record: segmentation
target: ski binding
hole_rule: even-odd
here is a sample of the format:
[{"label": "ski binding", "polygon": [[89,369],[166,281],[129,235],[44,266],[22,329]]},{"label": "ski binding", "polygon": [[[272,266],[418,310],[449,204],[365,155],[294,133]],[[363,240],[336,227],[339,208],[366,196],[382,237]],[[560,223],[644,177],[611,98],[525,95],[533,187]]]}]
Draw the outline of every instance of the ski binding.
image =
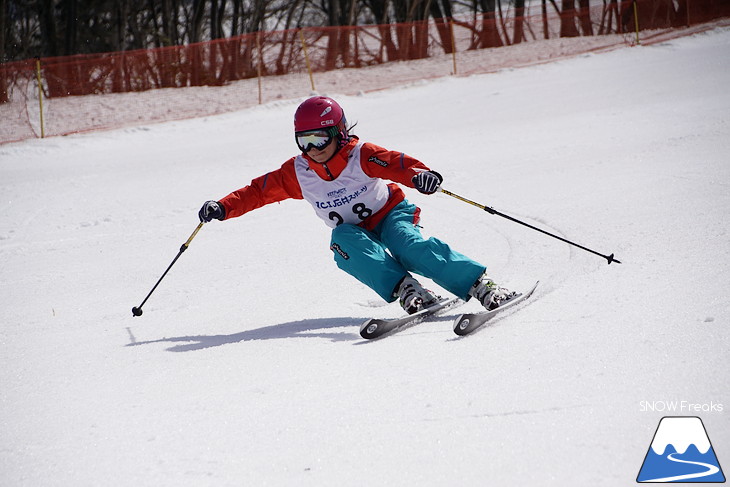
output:
[{"label": "ski binding", "polygon": [[455,320],[453,329],[456,334],[460,336],[468,335],[482,326],[496,315],[520,303],[530,297],[540,282],[538,280],[527,292],[517,295],[494,310],[463,314]]}]

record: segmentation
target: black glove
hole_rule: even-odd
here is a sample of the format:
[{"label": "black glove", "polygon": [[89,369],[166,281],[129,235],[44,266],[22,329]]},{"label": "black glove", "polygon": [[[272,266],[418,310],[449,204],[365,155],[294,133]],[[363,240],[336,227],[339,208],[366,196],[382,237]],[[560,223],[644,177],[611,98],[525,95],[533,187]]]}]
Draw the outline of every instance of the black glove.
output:
[{"label": "black glove", "polygon": [[444,178],[438,173],[434,171],[425,171],[419,173],[411,179],[415,189],[424,194],[433,194],[438,190]]},{"label": "black glove", "polygon": [[223,220],[225,217],[225,208],[219,202],[210,200],[205,202],[201,208],[199,212],[199,217],[201,222],[209,222],[213,219]]}]

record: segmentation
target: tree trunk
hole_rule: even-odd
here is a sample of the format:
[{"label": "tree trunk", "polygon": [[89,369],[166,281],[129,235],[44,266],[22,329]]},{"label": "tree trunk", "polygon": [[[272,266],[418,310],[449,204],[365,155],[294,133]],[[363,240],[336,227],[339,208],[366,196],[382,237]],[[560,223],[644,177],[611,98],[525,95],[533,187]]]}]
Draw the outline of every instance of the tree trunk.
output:
[{"label": "tree trunk", "polygon": [[480,0],[481,8],[483,13],[479,47],[483,48],[500,47],[504,45],[499,33],[496,15],[496,0]]},{"label": "tree trunk", "polygon": [[[0,63],[6,62],[5,43],[6,16],[7,6],[7,0],[0,0]],[[9,96],[6,76],[0,70],[0,103],[5,103],[9,102]]]},{"label": "tree trunk", "polygon": [[54,57],[59,55],[58,42],[57,38],[56,25],[54,15],[54,11],[53,0],[40,0],[38,5],[39,7],[39,15],[42,49],[42,56]]},{"label": "tree trunk", "polygon": [[[339,56],[340,44],[340,35],[342,29],[332,28],[327,29],[328,42],[325,63],[325,70],[331,70],[335,68]],[[340,26],[342,14],[341,8],[339,0],[329,0],[328,4],[328,20],[329,26]]]},{"label": "tree trunk", "polygon": [[593,36],[593,31],[592,24],[590,14],[590,0],[579,0],[579,15],[581,26],[583,36]]},{"label": "tree trunk", "polygon": [[513,36],[513,44],[517,44],[521,43],[524,37],[524,20],[525,0],[515,0],[515,14]]},{"label": "tree trunk", "polygon": [[194,0],[193,5],[193,13],[190,26],[190,45],[187,49],[191,54],[191,86],[198,86],[203,84],[203,68],[201,48],[199,43],[201,39],[201,30],[204,14],[205,0]]},{"label": "tree trunk", "polygon": [[433,1],[430,4],[430,11],[431,17],[435,20],[437,32],[443,47],[444,53],[449,54],[453,52],[454,48],[451,33],[452,9],[450,0],[443,0],[443,9],[439,2]]},{"label": "tree trunk", "polygon": [[[124,50],[124,39],[126,34],[128,11],[126,0],[121,0],[115,4],[115,28],[112,41],[114,49],[117,53]],[[125,60],[123,55],[114,56],[112,75],[112,92],[122,92],[127,91],[129,87],[126,85],[125,64]]]},{"label": "tree trunk", "polygon": [[65,26],[64,55],[72,55],[78,52],[77,44],[78,34],[78,0],[66,0],[64,5],[65,17]]},{"label": "tree trunk", "polygon": [[205,0],[194,0],[193,5],[193,10],[191,22],[189,30],[190,34],[189,36],[189,40],[191,44],[196,43],[201,41],[201,28],[203,20],[204,14]]},{"label": "tree trunk", "polygon": [[575,0],[562,0],[561,24],[560,35],[562,37],[577,37],[579,34],[575,22]]}]

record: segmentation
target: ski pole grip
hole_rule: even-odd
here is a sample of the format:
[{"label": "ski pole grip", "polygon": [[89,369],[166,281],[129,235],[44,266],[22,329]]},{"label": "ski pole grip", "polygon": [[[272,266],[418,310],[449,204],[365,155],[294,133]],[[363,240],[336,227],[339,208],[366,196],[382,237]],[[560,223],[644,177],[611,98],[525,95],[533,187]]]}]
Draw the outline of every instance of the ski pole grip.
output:
[{"label": "ski pole grip", "polygon": [[180,252],[184,252],[189,246],[191,242],[204,225],[204,222],[200,222],[196,228],[185,243],[181,246],[180,251]]},{"label": "ski pole grip", "polygon": [[442,188],[439,188],[439,191],[445,194],[467,203],[483,210],[491,214],[496,214],[496,210],[492,208],[485,205],[480,204],[473,201],[451,192]]}]

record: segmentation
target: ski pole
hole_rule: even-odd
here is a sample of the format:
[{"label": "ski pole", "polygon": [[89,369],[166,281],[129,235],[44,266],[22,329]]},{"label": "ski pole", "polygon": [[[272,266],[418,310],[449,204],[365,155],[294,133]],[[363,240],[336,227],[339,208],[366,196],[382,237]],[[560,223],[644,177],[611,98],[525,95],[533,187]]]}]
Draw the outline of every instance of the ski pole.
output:
[{"label": "ski pole", "polygon": [[441,188],[438,188],[440,192],[477,207],[493,215],[499,216],[520,224],[529,228],[537,231],[591,253],[601,257],[607,259],[609,266],[612,262],[621,263],[620,261],[614,258],[614,254],[604,255],[591,249],[578,244],[556,235],[519,220],[515,218],[500,212],[490,207],[480,204]]},{"label": "ski pole", "polygon": [[165,271],[149,293],[138,307],[133,307],[132,310],[133,316],[141,316],[143,312],[142,308],[152,294],[169,271],[178,259],[182,254],[188,247],[193,239],[197,234],[205,223],[201,221],[185,243],[181,247],[178,253],[171,263]]}]

